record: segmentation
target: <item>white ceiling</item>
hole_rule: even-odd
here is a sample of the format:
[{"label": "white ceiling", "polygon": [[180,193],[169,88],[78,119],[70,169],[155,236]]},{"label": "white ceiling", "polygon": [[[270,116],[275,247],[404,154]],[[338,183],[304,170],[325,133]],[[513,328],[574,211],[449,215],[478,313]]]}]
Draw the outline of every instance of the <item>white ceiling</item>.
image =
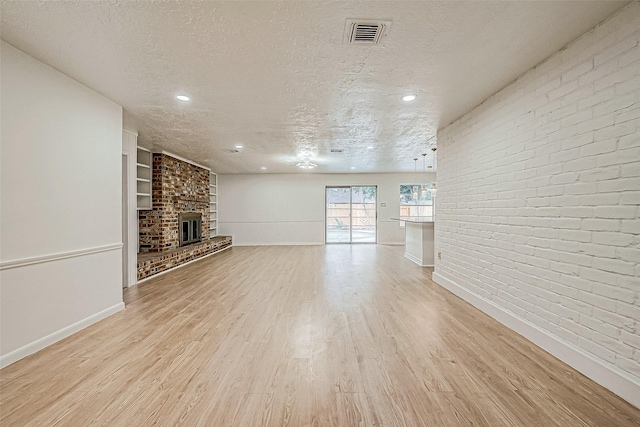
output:
[{"label": "white ceiling", "polygon": [[[455,120],[532,67],[620,9],[627,1],[476,2],[458,1],[282,1],[278,2],[106,1],[1,1],[1,38],[124,106],[126,127],[138,131],[140,145],[172,152],[211,167],[218,173],[260,173],[263,165],[272,173],[296,172],[300,153],[308,153],[320,172],[395,172],[415,170],[413,158],[418,156],[418,171],[423,167],[421,153],[427,152],[426,165],[434,161],[426,142],[442,127]],[[393,22],[383,46],[369,47],[341,44],[347,18],[385,19]],[[192,101],[183,104],[174,98],[177,93],[190,94]],[[408,92],[418,95],[413,103],[402,102],[400,97]],[[245,147],[238,153],[229,153],[237,143]],[[332,148],[344,149],[343,153],[329,153]]]}]

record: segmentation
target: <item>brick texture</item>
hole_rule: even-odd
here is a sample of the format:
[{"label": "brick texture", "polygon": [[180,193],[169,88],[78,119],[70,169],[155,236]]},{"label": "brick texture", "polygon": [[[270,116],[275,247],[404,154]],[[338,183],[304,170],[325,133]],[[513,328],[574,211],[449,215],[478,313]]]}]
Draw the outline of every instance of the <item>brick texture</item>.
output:
[{"label": "brick texture", "polygon": [[202,212],[202,240],[208,239],[210,218],[209,207],[209,172],[205,169],[161,153],[153,153],[152,188],[153,210],[149,211],[139,211],[139,226],[140,252],[161,252],[179,248],[179,235],[178,214],[184,212]]},{"label": "brick texture", "polygon": [[148,253],[139,255],[137,267],[137,279],[141,280],[164,271],[207,255],[221,251],[233,245],[231,236],[220,236],[214,237],[205,241],[160,253]]},{"label": "brick texture", "polygon": [[436,210],[436,250],[443,254],[436,262],[437,273],[596,358],[602,363],[640,381],[640,82],[640,3],[635,2],[539,65],[438,133],[438,194]]}]

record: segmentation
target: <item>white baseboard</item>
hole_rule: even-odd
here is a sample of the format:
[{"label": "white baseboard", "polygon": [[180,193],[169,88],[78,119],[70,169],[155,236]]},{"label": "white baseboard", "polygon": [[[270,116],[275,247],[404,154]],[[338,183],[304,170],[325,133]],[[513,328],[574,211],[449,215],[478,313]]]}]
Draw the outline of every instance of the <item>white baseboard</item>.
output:
[{"label": "white baseboard", "polygon": [[[326,244],[323,242],[277,242],[267,243],[262,242],[258,243],[234,243],[234,246],[243,247],[254,246],[321,246]],[[404,246],[404,242],[378,242],[377,245],[398,246]],[[359,242],[355,244],[360,244]],[[365,242],[361,244],[366,244]]]},{"label": "white baseboard", "polygon": [[49,346],[99,321],[125,308],[124,301],[90,316],[37,340],[15,350],[5,355],[0,356],[0,369],[5,367],[44,348]]},{"label": "white baseboard", "polygon": [[613,392],[633,405],[640,408],[640,382],[626,373],[597,359],[583,350],[541,329],[527,321],[505,310],[494,303],[470,291],[451,280],[444,277],[435,271],[432,276],[434,282],[461,298],[516,332],[602,386]]},{"label": "white baseboard", "polygon": [[422,264],[422,260],[419,258],[409,253],[405,252],[404,255],[404,257],[408,259],[422,267],[434,267],[434,265],[432,264],[430,265]]},{"label": "white baseboard", "polygon": [[268,243],[260,242],[255,243],[234,243],[234,246],[242,247],[242,246],[246,247],[251,246],[321,246],[325,244],[322,242],[272,242]]}]

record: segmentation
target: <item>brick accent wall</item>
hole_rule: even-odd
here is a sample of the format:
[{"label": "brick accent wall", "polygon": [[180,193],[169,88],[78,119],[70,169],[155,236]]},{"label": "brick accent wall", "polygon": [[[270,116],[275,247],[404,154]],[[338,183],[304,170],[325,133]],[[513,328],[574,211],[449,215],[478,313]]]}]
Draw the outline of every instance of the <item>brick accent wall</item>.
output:
[{"label": "brick accent wall", "polygon": [[153,210],[149,211],[139,211],[139,226],[140,252],[161,252],[179,248],[179,234],[178,214],[182,212],[202,212],[202,240],[208,239],[210,218],[209,207],[209,171],[162,153],[153,153],[152,188]]},{"label": "brick accent wall", "polygon": [[[495,307],[552,338],[564,346],[555,354],[567,361],[566,354],[585,355],[574,367],[637,405],[639,403],[640,366],[640,3],[635,2],[516,80],[469,113],[438,133],[438,193],[436,211],[436,248],[443,256],[436,263],[434,278],[460,287],[487,307]],[[594,359],[606,375],[583,368]]]}]

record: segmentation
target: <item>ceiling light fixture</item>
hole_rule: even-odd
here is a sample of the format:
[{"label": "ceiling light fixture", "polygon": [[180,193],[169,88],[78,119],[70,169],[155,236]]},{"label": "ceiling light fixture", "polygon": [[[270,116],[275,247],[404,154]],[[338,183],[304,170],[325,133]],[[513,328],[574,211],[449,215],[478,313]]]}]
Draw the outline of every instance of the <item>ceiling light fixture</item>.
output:
[{"label": "ceiling light fixture", "polygon": [[372,146],[367,146],[367,149],[371,150],[375,148]]},{"label": "ceiling light fixture", "polygon": [[190,97],[185,95],[177,95],[176,98],[181,101],[185,102],[190,100]]},{"label": "ceiling light fixture", "polygon": [[[422,184],[421,189],[421,197],[426,199],[428,191],[427,186],[426,184]],[[427,154],[426,153],[422,153],[423,161],[423,174],[426,178],[425,159]]]},{"label": "ceiling light fixture", "polygon": [[409,94],[402,97],[402,100],[406,102],[410,102],[415,100],[416,99],[416,95]]},{"label": "ceiling light fixture", "polygon": [[[413,186],[412,187],[412,198],[413,200],[417,200],[419,195],[418,192],[418,187],[419,186],[415,185]],[[418,158],[414,158],[414,173],[417,172],[417,162]]]},{"label": "ceiling light fixture", "polygon": [[352,170],[356,169],[355,166],[352,166],[351,169]]},{"label": "ceiling light fixture", "polygon": [[310,159],[305,159],[304,161],[298,162],[296,166],[302,169],[307,169],[305,170],[312,169],[313,169],[317,167],[317,164],[312,163],[308,160]]},{"label": "ceiling light fixture", "polygon": [[261,170],[266,170],[267,169],[264,165],[263,167],[262,165]]},{"label": "ceiling light fixture", "polygon": [[[434,182],[430,191],[431,193],[432,198],[435,198],[437,192],[436,183]],[[432,147],[431,149],[433,153],[433,164],[435,167],[435,156],[437,148],[438,147]],[[434,210],[435,208],[435,203],[434,205]]]},{"label": "ceiling light fixture", "polygon": [[243,147],[243,145],[238,145],[240,144],[234,146],[236,147],[234,148],[238,149],[242,149]]}]

